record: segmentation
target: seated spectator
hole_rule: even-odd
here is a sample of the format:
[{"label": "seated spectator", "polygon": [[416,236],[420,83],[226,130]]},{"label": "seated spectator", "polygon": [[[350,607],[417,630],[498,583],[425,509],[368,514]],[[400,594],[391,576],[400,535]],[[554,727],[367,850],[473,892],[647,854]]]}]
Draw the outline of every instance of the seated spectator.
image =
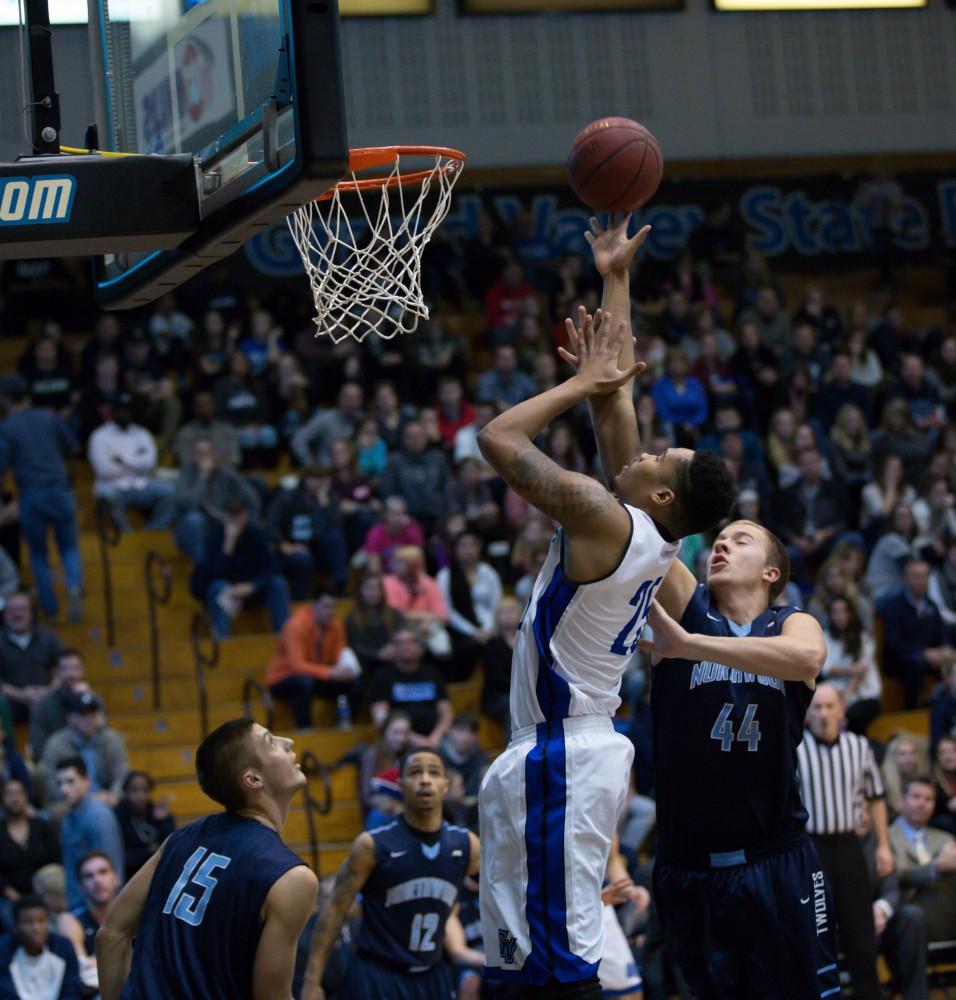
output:
[{"label": "seated spectator", "polygon": [[526,302],[534,298],[533,290],[526,280],[521,263],[512,258],[506,264],[496,281],[488,288],[484,298],[485,317],[488,332],[493,335],[497,332],[505,334],[511,331],[516,327]]},{"label": "seated spectator", "polygon": [[313,591],[316,570],[320,569],[328,575],[333,589],[340,593],[344,592],[348,571],[348,550],[338,498],[332,489],[331,469],[323,466],[312,465],[304,468],[295,489],[278,491],[269,508],[267,517],[271,533],[278,550],[280,570],[288,581],[292,601],[306,600]]},{"label": "seated spectator", "polygon": [[311,381],[304,368],[302,361],[293,353],[285,352],[280,354],[276,364],[270,373],[271,408],[278,414],[280,436],[284,442],[290,442],[296,431],[305,423],[313,409],[310,393]]},{"label": "seated spectator", "polygon": [[88,456],[94,472],[93,496],[109,501],[119,525],[125,532],[131,528],[125,513],[129,507],[148,515],[147,531],[168,527],[168,509],[164,502],[173,494],[173,484],[157,479],[157,446],[152,434],[145,428],[133,422],[133,400],[129,394],[121,394],[113,405],[111,418],[93,432],[88,445]]},{"label": "seated spectator", "polygon": [[456,770],[462,778],[465,796],[471,798],[477,796],[481,781],[489,762],[479,744],[479,736],[480,726],[478,717],[465,711],[455,718],[439,749],[439,753],[448,768]]},{"label": "seated spectator", "polygon": [[863,486],[861,497],[860,525],[864,530],[868,538],[876,536],[891,519],[894,511],[899,503],[911,507],[917,497],[915,489],[904,480],[904,468],[902,460],[897,455],[888,452],[883,455],[874,478]]},{"label": "seated spectator", "polygon": [[438,380],[437,399],[437,409],[439,424],[443,439],[447,448],[453,448],[457,434],[463,428],[472,424],[475,419],[475,407],[465,399],[461,380],[451,376],[444,376]]},{"label": "seated spectator", "polygon": [[449,613],[449,631],[452,642],[452,664],[455,674],[448,679],[463,680],[470,676],[483,649],[495,633],[495,611],[503,592],[502,583],[498,573],[487,563],[481,560],[482,541],[476,533],[465,531],[454,539],[450,565],[438,571],[436,580]]},{"label": "seated spectator", "polygon": [[394,635],[395,657],[394,662],[381,668],[371,680],[368,695],[373,722],[381,728],[390,712],[400,708],[408,714],[413,729],[408,739],[411,746],[438,749],[452,723],[453,709],[441,674],[432,663],[425,660],[425,650],[415,632],[409,629],[401,629]]},{"label": "seated spectator", "polygon": [[380,666],[393,661],[395,652],[393,638],[395,632],[407,625],[404,616],[386,604],[384,588],[381,576],[377,574],[367,574],[359,583],[353,605],[345,620],[346,632],[348,644],[356,654],[366,678],[370,677]]},{"label": "seated spectator", "polygon": [[9,703],[14,723],[26,722],[32,707],[52,689],[51,674],[63,645],[54,631],[43,625],[35,623],[34,612],[30,597],[25,593],[17,593],[8,598],[3,610],[0,634],[0,694]]},{"label": "seated spectator", "polygon": [[775,352],[778,357],[783,353],[791,339],[791,324],[790,319],[781,303],[778,290],[772,284],[765,284],[757,289],[753,306],[744,309],[737,318],[737,328],[742,328],[744,324],[752,323],[756,326],[761,343]]},{"label": "seated spectator", "polygon": [[450,513],[459,513],[463,515],[469,528],[478,533],[485,539],[489,539],[497,533],[501,520],[501,511],[495,499],[492,487],[484,475],[481,466],[476,460],[465,458],[458,464],[455,479],[449,481],[446,509]]},{"label": "seated spectator", "polygon": [[854,510],[858,507],[858,500],[863,487],[873,477],[871,443],[863,412],[855,404],[845,404],[838,412],[830,432],[829,449],[831,469],[838,482],[842,483],[853,502]]},{"label": "seated spectator", "polygon": [[68,808],[61,826],[62,861],[65,873],[67,900],[71,908],[80,907],[83,902],[77,871],[80,860],[91,851],[102,851],[109,857],[120,880],[124,879],[124,854],[121,831],[112,809],[92,793],[91,783],[84,760],[80,757],[60,759],[54,766],[59,794]]},{"label": "seated spectator", "polygon": [[32,891],[42,899],[51,916],[51,924],[55,921],[56,916],[68,910],[66,891],[65,873],[62,864],[58,863],[43,865],[34,875],[32,881]]},{"label": "seated spectator", "polygon": [[935,563],[943,561],[948,545],[956,543],[956,500],[945,477],[925,481],[920,497],[913,503],[912,511],[919,535],[919,545]]},{"label": "seated spectator", "polygon": [[390,713],[385,720],[378,740],[363,752],[359,762],[358,777],[358,792],[363,816],[367,816],[373,806],[373,799],[379,792],[373,784],[374,778],[391,769],[397,768],[408,747],[411,734],[411,724],[408,714],[400,709]]},{"label": "seated spectator", "polygon": [[877,609],[883,623],[883,669],[886,674],[899,678],[903,685],[906,709],[918,708],[924,679],[929,671],[940,675],[945,662],[953,655],[948,631],[935,605],[928,596],[929,566],[923,560],[915,559],[906,563],[903,588],[884,599]]},{"label": "seated spectator", "polygon": [[866,570],[866,584],[873,598],[877,602],[896,591],[903,584],[903,566],[910,560],[916,557],[916,526],[910,506],[901,502],[894,507],[890,520],[871,551]]},{"label": "seated spectator", "polygon": [[926,375],[924,359],[917,353],[908,353],[903,355],[899,379],[891,384],[887,390],[887,398],[891,400],[900,399],[906,402],[913,425],[922,433],[932,433],[940,430],[946,423],[945,409],[942,403],[938,387],[934,381]]},{"label": "seated spectator", "polygon": [[819,678],[831,683],[840,693],[846,707],[847,728],[852,732],[865,736],[867,728],[880,711],[880,697],[882,689],[873,636],[865,629],[851,601],[846,597],[836,597],[830,603],[824,630],[827,655]]},{"label": "seated spectator", "polygon": [[405,499],[409,513],[421,523],[427,532],[447,509],[446,496],[450,474],[445,457],[440,451],[427,448],[428,443],[423,425],[417,420],[410,420],[402,430],[402,448],[390,456],[380,482],[381,494],[388,497],[399,495]]},{"label": "seated spectator", "polygon": [[253,519],[258,518],[260,507],[259,494],[251,484],[233,468],[221,464],[211,437],[197,435],[193,438],[191,458],[181,469],[172,495],[170,517],[177,546],[194,564],[201,559],[208,527],[222,518],[226,500],[237,496],[245,503]]},{"label": "seated spectator", "polygon": [[375,775],[372,779],[370,790],[370,808],[365,820],[365,830],[372,830],[389,823],[403,811],[403,796],[400,783],[399,765]]},{"label": "seated spectator", "polygon": [[933,773],[936,789],[936,805],[930,825],[942,830],[956,837],[956,736],[943,736],[936,745],[935,764]]},{"label": "seated spectator", "polygon": [[92,851],[79,860],[77,872],[83,903],[69,912],[60,914],[56,922],[57,932],[69,940],[75,951],[83,983],[87,990],[98,991],[99,983],[94,943],[96,935],[106,918],[106,914],[120,887],[120,881],[108,855],[100,851]]},{"label": "seated spectator", "polygon": [[79,426],[79,437],[82,442],[86,442],[97,427],[110,419],[112,408],[116,401],[124,392],[119,358],[115,352],[104,352],[96,357],[94,370],[90,378],[83,381],[78,402],[76,406],[76,416]]},{"label": "seated spectator", "polygon": [[123,839],[126,878],[130,880],[156,852],[165,840],[175,829],[175,819],[164,804],[155,804],[151,798],[156,784],[150,775],[142,771],[129,771],[123,785],[123,796],[114,808]]},{"label": "seated spectator", "polygon": [[672,425],[685,442],[695,442],[708,415],[709,405],[706,391],[698,380],[689,374],[689,367],[685,354],[678,348],[672,348],[668,351],[666,376],[656,381],[651,393],[661,420]]},{"label": "seated spectator", "polygon": [[829,353],[825,346],[816,339],[812,325],[800,324],[793,328],[791,339],[780,359],[780,372],[785,381],[791,381],[796,371],[802,371],[808,376],[815,388],[820,384],[829,367]]},{"label": "seated spectator", "polygon": [[249,360],[241,351],[234,349],[229,355],[229,369],[227,374],[217,380],[214,387],[217,415],[223,420],[233,425],[238,433],[243,467],[273,466],[277,457],[278,435],[273,419],[264,380],[257,380],[252,375]]},{"label": "seated spectator", "polygon": [[878,354],[868,345],[868,335],[865,328],[858,326],[850,330],[843,347],[851,360],[851,377],[854,383],[868,390],[875,390],[883,382],[883,370]]},{"label": "seated spectator", "polygon": [[192,594],[205,603],[211,619],[213,632],[219,639],[231,633],[231,620],[248,600],[263,601],[269,610],[273,631],[279,631],[289,615],[289,590],[284,577],[276,571],[274,559],[266,532],[251,521],[249,510],[241,499],[233,497],[225,503],[222,520],[211,524],[206,534],[203,556],[193,569],[190,584]]},{"label": "seated spectator", "polygon": [[956,540],[947,547],[945,558],[941,565],[935,567],[931,572],[928,594],[936,604],[944,621],[952,631],[956,628]]},{"label": "seated spectator", "polygon": [[942,681],[935,689],[930,701],[930,738],[929,751],[931,757],[935,757],[939,743],[943,738],[951,736],[956,737],[956,660],[945,665],[942,671]]},{"label": "seated spectator", "polygon": [[282,348],[283,330],[275,321],[272,315],[266,309],[257,309],[250,315],[246,334],[237,341],[237,347],[248,357],[254,375],[261,375],[278,363]]},{"label": "seated spectator", "polygon": [[744,322],[739,329],[739,347],[730,362],[732,373],[745,388],[747,397],[747,409],[759,425],[765,424],[775,403],[780,377],[777,367],[777,358],[773,351],[761,343],[758,327],[753,322]]},{"label": "seated spectator", "polygon": [[903,791],[901,814],[889,828],[889,838],[905,901],[919,906],[923,913],[929,941],[951,940],[956,922],[956,840],[949,834],[928,826],[935,807],[935,790],[932,780],[927,777],[918,777],[910,781]]},{"label": "seated spectator", "polygon": [[2,794],[3,820],[0,824],[0,890],[5,901],[3,926],[10,926],[8,905],[33,892],[32,881],[34,874],[45,865],[59,863],[60,847],[53,826],[43,817],[32,815],[27,790],[22,782],[12,779],[4,784]]},{"label": "seated spectator", "polygon": [[806,609],[823,627],[827,624],[830,605],[834,599],[843,598],[849,601],[861,623],[865,632],[872,632],[874,613],[872,602],[861,592],[861,588],[851,579],[844,564],[833,554],[820,569],[817,575],[815,591],[806,605]]},{"label": "seated spectator", "polygon": [[481,699],[481,711],[499,724],[507,737],[510,732],[510,696],[512,657],[522,610],[521,604],[514,597],[504,597],[499,600],[495,612],[496,633],[485,646],[482,657],[484,672]]},{"label": "seated spectator", "polygon": [[205,312],[193,356],[192,384],[200,391],[207,391],[215,386],[216,382],[226,374],[230,351],[239,334],[238,324],[232,322],[228,328],[222,312],[215,308],[210,308]]},{"label": "seated spectator", "polygon": [[380,435],[377,421],[373,418],[367,418],[360,422],[356,436],[357,468],[360,474],[374,479],[378,479],[386,466],[388,457],[388,448],[384,438]]},{"label": "seated spectator", "polygon": [[68,940],[50,930],[50,914],[40,898],[33,896],[24,896],[14,904],[14,931],[0,939],[0,997],[4,1000],[83,1000],[85,994],[73,948]]},{"label": "seated spectator", "polygon": [[340,512],[343,518],[349,555],[360,548],[369,530],[376,524],[382,505],[376,495],[373,484],[358,471],[355,445],[350,439],[341,438],[333,440],[330,450],[331,460],[331,490],[338,500]]},{"label": "seated spectator", "polygon": [[345,626],[337,616],[338,600],[330,593],[320,593],[314,602],[297,608],[282,627],[275,651],[267,668],[266,682],[273,697],[291,702],[297,728],[311,728],[311,701],[316,697],[334,699],[343,694],[347,695],[354,713],[360,703],[360,689],[356,679],[362,674],[359,660],[347,643]]},{"label": "seated spectator", "polygon": [[415,417],[416,408],[410,404],[402,405],[395,385],[390,381],[381,381],[376,384],[373,394],[371,413],[377,422],[379,435],[384,442],[389,451],[397,449],[401,441],[402,433],[407,422]]},{"label": "seated spectator", "polygon": [[124,339],[121,346],[123,386],[132,396],[133,406],[147,428],[158,436],[160,449],[164,451],[170,448],[181,420],[182,406],[178,392],[179,373],[185,369],[185,358],[163,357],[154,346],[148,333],[140,327],[134,327]]},{"label": "seated spectator", "polygon": [[336,406],[329,409],[320,409],[302,426],[294,434],[291,441],[291,451],[297,462],[303,466],[318,464],[325,466],[331,465],[331,442],[341,438],[352,439],[362,418],[363,394],[361,387],[357,383],[347,382],[339,389]]},{"label": "seated spectator", "polygon": [[28,797],[32,797],[33,791],[31,777],[25,761],[16,747],[12,734],[12,728],[8,728],[8,722],[4,719],[0,724],[0,787],[6,782],[13,780],[18,781],[23,784],[27,792]]},{"label": "seated spectator", "polygon": [[[189,316],[178,308],[176,298],[172,293],[168,293],[156,302],[148,323],[148,329],[155,343],[171,339],[182,343],[187,342],[195,332],[195,324]],[[169,352],[161,350],[164,355]]]},{"label": "seated spectator", "polygon": [[437,582],[425,572],[423,550],[414,546],[405,546],[396,551],[394,562],[394,572],[385,576],[383,582],[386,602],[392,608],[402,613],[411,625],[419,634],[428,651],[439,657],[447,657],[452,651],[451,640],[447,631],[448,608]]},{"label": "seated spectator", "polygon": [[930,434],[920,431],[912,421],[908,405],[905,400],[899,398],[888,401],[884,407],[879,427],[873,434],[873,446],[875,459],[879,464],[884,454],[891,453],[897,455],[903,462],[906,481],[912,483],[917,481],[930,457],[933,447],[933,438]]},{"label": "seated spectator", "polygon": [[60,788],[58,767],[61,760],[78,757],[83,760],[88,784],[95,798],[112,808],[119,799],[129,768],[127,751],[122,735],[105,724],[102,701],[94,693],[88,691],[74,694],[66,706],[67,726],[48,737],[41,760],[46,780],[46,800],[48,804],[62,802],[63,796]]},{"label": "seated spectator", "polygon": [[26,381],[33,406],[56,410],[63,419],[70,419],[76,397],[73,356],[62,343],[60,335],[56,329],[41,331],[18,361],[18,370]]},{"label": "seated spectator", "polygon": [[[871,399],[868,391],[853,381],[852,374],[852,361],[848,353],[841,351],[833,355],[826,380],[820,388],[815,403],[815,412],[824,432],[831,431],[841,412],[846,406],[852,406],[860,412],[865,430],[871,414]],[[869,451],[869,441],[867,441],[867,451]]]},{"label": "seated spectator", "polygon": [[500,344],[494,348],[493,367],[479,375],[475,385],[475,398],[478,403],[494,404],[499,413],[535,395],[535,384],[533,378],[518,368],[517,355],[514,347],[509,344]]},{"label": "seated spectator", "polygon": [[53,734],[67,726],[67,712],[75,697],[91,689],[84,679],[85,670],[82,655],[77,649],[61,649],[56,659],[51,690],[34,704],[30,714],[29,741],[34,760],[39,761],[47,741]]},{"label": "seated spectator", "polygon": [[797,451],[795,442],[797,430],[797,421],[793,411],[787,407],[781,407],[773,411],[766,443],[767,458],[776,475],[776,484],[782,491],[788,488],[799,480],[799,472],[797,468]]},{"label": "seated spectator", "polygon": [[388,574],[394,572],[394,559],[396,551],[401,547],[408,546],[425,547],[425,536],[421,526],[408,514],[406,500],[400,496],[388,496],[384,503],[383,520],[371,528],[366,536],[363,548],[367,569],[372,572]]},{"label": "seated spectator", "polygon": [[917,776],[928,772],[929,760],[926,739],[910,733],[902,732],[896,735],[888,742],[881,768],[886,796],[886,800],[891,820],[901,812],[903,789],[910,780]]},{"label": "seated spectator", "polygon": [[484,401],[478,400],[475,405],[475,417],[473,422],[463,427],[456,433],[453,448],[453,460],[456,465],[467,458],[473,459],[479,463],[484,478],[493,479],[496,475],[485,460],[480,451],[477,440],[479,432],[499,413],[497,405],[492,401]]},{"label": "seated spectator", "polygon": [[237,469],[241,460],[241,453],[238,432],[233,424],[217,418],[215,400],[211,392],[197,392],[193,399],[193,408],[194,418],[178,430],[173,446],[177,463],[181,469],[194,460],[194,445],[197,439],[202,438],[211,440],[214,452],[220,465],[230,469]]},{"label": "seated spectator", "polygon": [[824,290],[819,286],[807,286],[804,300],[793,318],[794,323],[805,323],[811,325],[818,337],[830,344],[835,344],[841,338],[843,330],[843,323],[838,311],[833,305],[826,303]]}]

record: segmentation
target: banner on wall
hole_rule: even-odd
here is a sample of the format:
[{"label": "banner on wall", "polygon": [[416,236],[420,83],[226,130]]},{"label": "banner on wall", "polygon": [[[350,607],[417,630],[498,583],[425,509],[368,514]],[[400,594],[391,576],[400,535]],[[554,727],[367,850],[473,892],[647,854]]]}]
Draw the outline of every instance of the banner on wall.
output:
[{"label": "banner on wall", "polygon": [[[643,252],[660,261],[674,260],[710,207],[727,202],[733,209],[735,222],[750,247],[761,252],[778,267],[791,270],[862,266],[873,244],[873,220],[860,194],[864,177],[822,175],[798,178],[666,182],[634,224],[653,226]],[[477,233],[478,218],[488,210],[508,224],[522,217],[522,242],[539,259],[557,258],[569,252],[588,252],[583,236],[591,213],[578,202],[570,189],[557,187],[536,192],[529,189],[459,191],[442,228],[446,236],[467,238]],[[893,218],[892,239],[900,254],[914,261],[934,261],[945,247],[956,247],[956,176],[918,173],[897,176],[902,196]],[[302,276],[302,265],[284,222],[253,238],[244,248],[243,260],[254,272],[272,279]]]}]

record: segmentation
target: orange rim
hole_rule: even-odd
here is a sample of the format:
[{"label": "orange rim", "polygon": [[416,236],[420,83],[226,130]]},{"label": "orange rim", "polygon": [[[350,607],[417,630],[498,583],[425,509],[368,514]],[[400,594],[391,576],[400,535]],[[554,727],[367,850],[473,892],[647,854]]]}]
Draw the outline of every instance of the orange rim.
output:
[{"label": "orange rim", "polygon": [[[402,146],[369,147],[350,150],[348,172],[354,173],[392,165],[399,156],[441,158],[446,161],[438,169],[444,172],[454,172],[460,170],[466,159],[465,154],[453,148],[432,146]],[[413,185],[421,182],[435,173],[435,167],[392,176],[342,180],[317,200],[322,201],[330,199],[335,192],[346,193]]]}]

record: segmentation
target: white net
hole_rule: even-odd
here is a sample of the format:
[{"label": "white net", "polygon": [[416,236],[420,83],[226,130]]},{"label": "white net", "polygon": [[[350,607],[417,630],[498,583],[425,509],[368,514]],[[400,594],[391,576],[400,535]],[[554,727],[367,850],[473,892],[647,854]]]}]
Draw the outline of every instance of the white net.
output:
[{"label": "white net", "polygon": [[398,154],[389,175],[373,187],[363,189],[355,173],[325,201],[311,202],[297,208],[287,221],[309,277],[315,305],[317,333],[329,335],[336,343],[350,336],[361,342],[370,333],[386,339],[414,331],[420,319],[427,319],[429,314],[421,289],[422,252],[450,207],[453,188],[460,173],[461,160],[442,154],[435,154],[433,168],[424,170],[407,186],[403,185]]}]

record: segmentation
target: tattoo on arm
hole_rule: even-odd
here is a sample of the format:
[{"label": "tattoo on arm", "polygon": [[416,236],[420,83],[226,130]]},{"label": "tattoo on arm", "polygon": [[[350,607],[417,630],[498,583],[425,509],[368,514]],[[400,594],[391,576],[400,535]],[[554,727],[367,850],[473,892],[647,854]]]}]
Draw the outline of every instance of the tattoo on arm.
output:
[{"label": "tattoo on arm", "polygon": [[503,476],[513,489],[544,513],[559,521],[585,518],[610,508],[615,502],[612,496],[595,480],[580,474],[568,473],[536,448],[532,446],[519,451],[503,472]]}]

